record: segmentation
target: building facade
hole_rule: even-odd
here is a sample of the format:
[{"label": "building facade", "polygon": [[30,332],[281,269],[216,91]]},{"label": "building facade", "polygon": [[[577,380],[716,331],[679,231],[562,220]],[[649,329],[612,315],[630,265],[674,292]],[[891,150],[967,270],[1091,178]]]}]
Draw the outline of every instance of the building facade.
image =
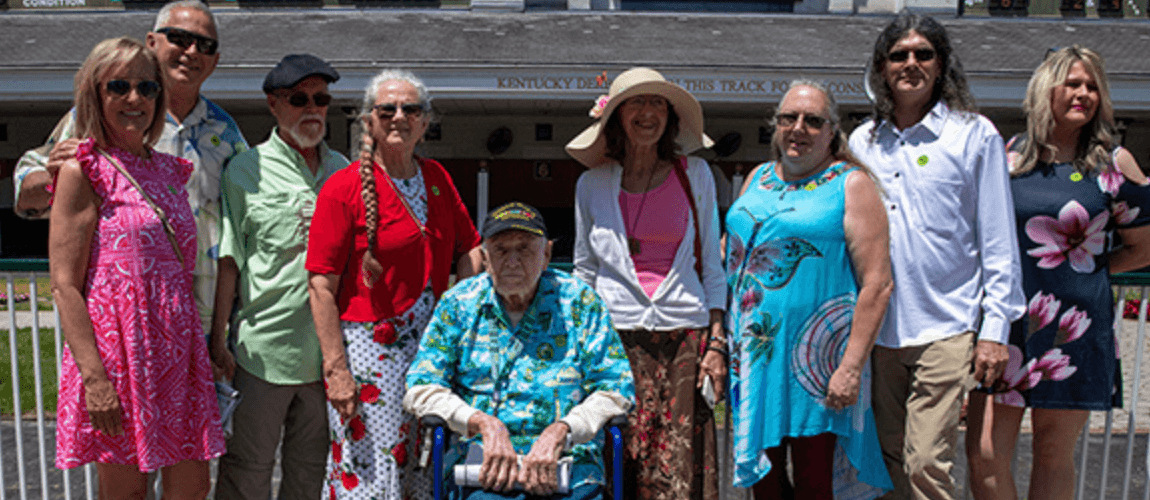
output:
[{"label": "building facade", "polygon": [[[251,144],[262,142],[273,126],[260,86],[265,73],[286,53],[309,52],[330,61],[344,77],[329,89],[337,99],[329,109],[329,144],[345,153],[354,150],[355,124],[365,85],[380,69],[394,66],[412,70],[429,84],[438,118],[420,153],[446,165],[473,215],[512,199],[540,206],[557,239],[557,259],[569,258],[573,235],[573,187],[583,168],[565,155],[563,145],[592,122],[587,112],[617,74],[636,65],[654,67],[691,92],[703,103],[708,133],[721,146],[701,153],[733,180],[767,158],[770,130],[766,121],[790,81],[802,77],[825,81],[837,95],[848,129],[863,120],[871,108],[862,80],[877,34],[899,8],[914,8],[934,14],[949,29],[980,108],[1006,137],[1025,128],[1020,106],[1028,79],[1049,48],[1077,43],[1097,50],[1106,58],[1115,110],[1127,146],[1143,166],[1150,167],[1150,33],[1144,0],[1123,0],[1121,18],[1092,6],[1063,12],[1053,3],[1003,9],[1001,4],[900,0],[717,1],[589,0],[326,1],[284,3],[265,0],[253,2],[212,2],[219,26],[222,56],[217,70],[203,88],[204,94],[231,112]],[[127,35],[142,38],[151,27],[158,4],[104,0],[8,0],[8,10],[0,14],[0,201],[3,256],[44,254],[45,223],[21,221],[11,215],[11,167],[24,151],[41,143],[71,102],[72,76],[93,45],[104,38]]]}]

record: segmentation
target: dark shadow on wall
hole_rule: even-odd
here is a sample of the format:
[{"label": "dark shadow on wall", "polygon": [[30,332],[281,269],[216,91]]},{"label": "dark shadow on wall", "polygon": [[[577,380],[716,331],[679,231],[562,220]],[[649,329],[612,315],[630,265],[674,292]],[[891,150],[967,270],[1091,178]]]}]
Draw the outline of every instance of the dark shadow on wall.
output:
[{"label": "dark shadow on wall", "polygon": [[30,257],[47,258],[48,221],[44,220],[28,220],[17,217],[11,208],[0,209],[0,258],[25,258]]}]

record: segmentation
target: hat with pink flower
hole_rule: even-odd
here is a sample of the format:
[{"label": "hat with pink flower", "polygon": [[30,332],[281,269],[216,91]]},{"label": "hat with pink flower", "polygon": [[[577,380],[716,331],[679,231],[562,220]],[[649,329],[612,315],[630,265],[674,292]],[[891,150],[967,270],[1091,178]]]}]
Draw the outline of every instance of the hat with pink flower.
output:
[{"label": "hat with pink flower", "polygon": [[649,68],[638,67],[627,70],[616,77],[612,83],[608,94],[597,98],[589,114],[597,120],[565,146],[567,153],[585,166],[594,168],[612,162],[606,157],[607,142],[603,132],[607,122],[616,108],[630,97],[641,95],[658,95],[664,97],[673,107],[679,118],[679,133],[675,141],[681,153],[686,154],[712,146],[713,142],[704,132],[704,122],[702,109],[695,97],[678,85],[665,79],[661,73]]}]

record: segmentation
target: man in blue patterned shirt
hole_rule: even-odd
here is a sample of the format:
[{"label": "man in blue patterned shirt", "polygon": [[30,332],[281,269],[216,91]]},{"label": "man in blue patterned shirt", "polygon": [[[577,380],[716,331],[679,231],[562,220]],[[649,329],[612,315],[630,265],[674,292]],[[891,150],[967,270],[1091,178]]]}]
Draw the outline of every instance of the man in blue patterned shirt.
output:
[{"label": "man in blue patterned shirt", "polygon": [[487,272],[461,282],[443,295],[434,312],[406,379],[405,409],[418,416],[433,415],[443,418],[454,432],[466,437],[450,451],[447,463],[458,463],[468,443],[481,436],[483,456],[479,479],[482,488],[464,488],[462,497],[469,500],[520,498],[525,494],[550,495],[557,491],[557,460],[564,451],[573,458],[568,499],[601,499],[603,478],[601,426],[613,416],[626,414],[633,405],[634,389],[632,374],[623,346],[600,299],[590,287],[568,274],[548,268],[552,244],[547,240],[545,223],[534,207],[512,202],[490,212],[483,227],[483,253]]},{"label": "man in blue patterned shirt", "polygon": [[[200,94],[201,86],[213,72],[220,57],[215,19],[207,5],[198,0],[176,0],[168,3],[158,12],[153,30],[146,35],[146,45],[157,57],[165,74],[164,85],[167,113],[163,133],[153,149],[192,161],[194,169],[186,187],[196,223],[197,239],[194,274],[194,293],[204,332],[210,331],[214,299],[220,218],[220,179],[225,163],[233,156],[249,148],[232,116]],[[25,218],[47,218],[51,199],[45,187],[51,183],[55,172],[65,159],[75,157],[74,112],[70,111],[60,120],[45,145],[28,151],[20,158],[13,175],[16,214]]]}]

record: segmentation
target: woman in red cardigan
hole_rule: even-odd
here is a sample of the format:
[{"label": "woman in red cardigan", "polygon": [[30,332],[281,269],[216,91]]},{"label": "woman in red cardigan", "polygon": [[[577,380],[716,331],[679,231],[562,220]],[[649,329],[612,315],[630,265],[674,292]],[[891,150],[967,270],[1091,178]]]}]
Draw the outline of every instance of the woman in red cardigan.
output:
[{"label": "woman in red cardigan", "polygon": [[405,70],[385,70],[373,78],[366,91],[361,115],[364,121],[363,149],[359,160],[330,177],[318,197],[310,232],[307,262],[311,306],[323,354],[323,371],[327,389],[332,446],[327,481],[331,498],[367,499],[372,498],[400,499],[426,497],[426,477],[413,471],[417,424],[401,407],[405,375],[436,300],[447,287],[452,261],[458,261],[457,272],[461,278],[478,272],[480,238],[449,176],[437,161],[414,157],[414,150],[427,128],[431,111],[429,93],[421,80]]}]

